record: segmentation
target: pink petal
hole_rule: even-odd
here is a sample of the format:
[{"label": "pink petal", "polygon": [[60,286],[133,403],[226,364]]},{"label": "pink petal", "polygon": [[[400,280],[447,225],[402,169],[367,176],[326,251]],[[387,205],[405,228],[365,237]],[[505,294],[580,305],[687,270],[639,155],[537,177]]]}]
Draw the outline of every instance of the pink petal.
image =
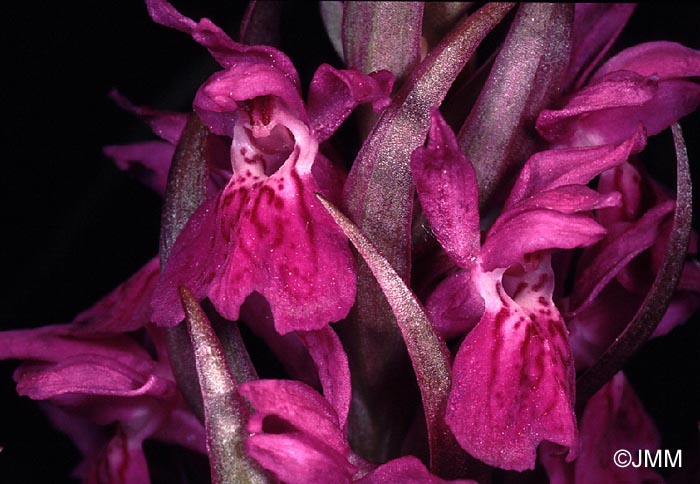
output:
[{"label": "pink petal", "polygon": [[101,452],[93,458],[84,481],[89,484],[98,484],[102,483],[119,484],[143,483],[148,484],[150,480],[147,462],[139,441],[135,442],[128,439],[123,432],[118,431]]},{"label": "pink petal", "polygon": [[646,140],[642,129],[638,128],[626,139],[618,145],[597,146],[588,148],[558,149],[539,152],[532,156],[523,167],[506,203],[505,208],[510,208],[524,199],[546,190],[550,190],[561,186],[578,184],[584,185],[591,181],[594,177],[609,169],[624,163],[632,154],[640,152],[645,146]]},{"label": "pink petal", "polygon": [[191,35],[195,41],[207,48],[212,56],[224,67],[231,67],[239,63],[256,63],[263,64],[280,69],[283,73],[298,89],[299,83],[298,75],[288,57],[276,49],[264,46],[247,46],[235,42],[222,30],[206,18],[197,23],[181,14],[165,0],[145,0],[149,14],[155,22]]},{"label": "pink petal", "polygon": [[152,374],[135,371],[117,361],[88,354],[63,359],[54,365],[38,364],[24,364],[15,373],[18,393],[36,400],[42,400],[65,394],[107,395],[114,397],[132,397],[144,395],[166,398],[173,394],[174,386],[172,382]]},{"label": "pink petal", "polygon": [[186,124],[188,115],[185,113],[181,113],[158,110],[142,106],[137,106],[116,90],[111,90],[110,96],[121,108],[137,116],[149,125],[154,133],[162,139],[173,145],[177,143],[181,136]]},{"label": "pink petal", "polygon": [[563,213],[558,211],[544,208],[525,211],[506,217],[502,216],[489,233],[481,251],[482,267],[486,272],[498,268],[507,268],[523,259],[526,254],[538,251],[556,248],[567,249],[590,246],[602,238],[606,233],[605,229],[588,216],[584,215]]},{"label": "pink petal", "polygon": [[463,268],[471,267],[479,253],[480,241],[478,203],[478,189],[474,169],[459,150],[454,134],[436,109],[431,113],[431,124],[426,147],[418,147],[413,153],[411,159],[411,167],[419,200],[437,238],[453,260]]},{"label": "pink petal", "polygon": [[[631,465],[627,467],[618,467],[613,462],[613,457],[620,448],[630,452],[634,463],[641,448],[655,452],[659,445],[659,436],[654,424],[621,371],[616,376],[594,395],[588,403],[582,416],[580,429],[581,445],[579,456],[569,467],[573,467],[573,480],[552,479],[552,484],[595,482],[626,483],[663,483],[663,479],[649,467]],[[551,469],[561,464],[559,456],[543,453],[543,463],[549,474]]]},{"label": "pink petal", "polygon": [[630,136],[641,122],[644,126],[648,135],[655,135],[679,119],[695,110],[700,102],[700,85],[686,80],[677,80],[657,81],[654,76],[645,77],[630,71],[616,71],[609,73],[574,95],[561,110],[543,110],[538,117],[536,127],[540,134],[549,142],[573,146],[587,146],[614,143],[618,143]]},{"label": "pink petal", "polygon": [[158,280],[159,270],[159,261],[156,256],[125,282],[99,301],[92,307],[76,316],[74,323],[78,331],[92,334],[113,333],[124,333],[136,330],[150,322],[151,309],[150,300]]},{"label": "pink petal", "polygon": [[294,433],[292,434],[275,434],[255,435],[247,439],[245,443],[245,450],[266,469],[273,472],[279,480],[288,484],[326,484],[330,482],[341,483],[349,483],[357,468],[340,455],[328,448],[323,442],[303,434]]},{"label": "pink petal", "polygon": [[564,323],[552,301],[553,276],[548,259],[541,262],[539,269],[517,276],[508,276],[512,297],[501,286],[502,271],[479,274],[478,285],[486,303],[484,317],[467,336],[457,354],[454,365],[454,377],[446,418],[447,422],[461,446],[473,456],[492,466],[520,471],[534,468],[537,446],[545,440],[567,447],[569,461],[575,457],[577,444],[576,425],[573,409],[574,387],[574,368]]},{"label": "pink petal", "polygon": [[626,162],[618,166],[601,174],[598,183],[597,190],[601,193],[619,192],[622,196],[622,206],[606,208],[598,211],[596,215],[597,220],[603,225],[607,227],[617,222],[626,221],[636,221],[642,214],[642,180],[638,170]]},{"label": "pink petal", "polygon": [[463,271],[444,280],[427,299],[426,310],[430,320],[438,334],[445,340],[468,333],[480,320],[484,311],[484,300],[479,294],[472,281],[470,271]]},{"label": "pink petal", "polygon": [[298,332],[299,336],[306,346],[316,365],[323,390],[324,398],[330,403],[338,417],[339,427],[345,429],[352,395],[348,360],[340,339],[332,328],[327,326],[319,330],[308,332]]},{"label": "pink petal", "polygon": [[165,192],[168,174],[175,148],[171,143],[160,141],[149,141],[147,142],[135,143],[121,146],[115,145],[106,146],[103,150],[104,154],[112,159],[118,168],[132,174],[145,185],[163,196]]},{"label": "pink petal", "polygon": [[389,484],[393,483],[410,484],[444,484],[448,483],[471,484],[476,484],[475,481],[467,480],[460,480],[446,481],[430,473],[419,459],[413,456],[404,456],[381,465],[375,470],[360,480],[356,481],[359,484]]},{"label": "pink petal", "polygon": [[673,212],[674,206],[672,200],[652,208],[637,222],[615,237],[607,238],[603,240],[600,247],[590,252],[581,262],[582,271],[577,275],[571,299],[571,305],[575,313],[585,307],[597,296],[605,285],[639,254],[650,247],[659,236],[659,229],[663,220]]},{"label": "pink petal", "polygon": [[308,113],[316,139],[321,142],[329,138],[359,104],[371,102],[375,111],[379,112],[390,104],[390,95],[394,80],[393,75],[387,71],[379,71],[366,75],[354,70],[338,70],[324,63],[316,71],[309,87],[308,102]]},{"label": "pink petal", "polygon": [[655,76],[660,81],[677,78],[700,77],[700,51],[689,48],[677,43],[664,41],[639,44],[624,50],[608,61],[595,73],[592,82],[603,77],[610,72],[621,70],[631,71],[644,76]]},{"label": "pink petal", "polygon": [[287,422],[296,429],[322,442],[335,452],[344,455],[350,451],[344,433],[340,428],[337,414],[327,400],[314,390],[303,383],[291,380],[258,380],[241,384],[239,388],[240,395],[247,399],[255,412],[250,418],[248,425],[249,431],[255,433],[279,433],[272,430],[266,430],[265,423],[266,417],[273,415]]},{"label": "pink petal", "polygon": [[247,113],[239,114],[243,102],[266,96],[274,96],[284,101],[286,107],[292,110],[294,116],[302,121],[306,119],[305,109],[296,87],[280,70],[273,66],[257,62],[241,62],[224,71],[220,71],[212,75],[198,90],[193,104],[196,112],[209,128],[216,134],[232,137],[234,125],[238,116]]}]

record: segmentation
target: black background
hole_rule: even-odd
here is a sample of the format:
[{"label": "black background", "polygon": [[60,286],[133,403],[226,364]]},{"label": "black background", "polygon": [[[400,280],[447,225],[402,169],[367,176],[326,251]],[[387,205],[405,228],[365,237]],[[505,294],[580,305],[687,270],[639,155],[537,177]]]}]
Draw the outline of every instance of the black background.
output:
[{"label": "black background", "polygon": [[[142,3],[132,0],[121,2],[44,2],[16,2],[3,7],[2,52],[2,139],[0,169],[0,281],[0,330],[66,322],[125,279],[157,252],[160,197],[116,169],[100,150],[106,145],[153,139],[149,131],[108,99],[107,92],[114,86],[138,104],[183,111],[188,109],[197,86],[218,68],[205,51],[186,36],[151,22]],[[700,322],[697,318],[668,337],[653,343],[630,364],[630,378],[663,431],[665,448],[690,447],[697,433],[692,427],[700,418]],[[63,483],[79,457],[66,438],[52,430],[34,403],[16,396],[11,376],[15,362],[0,362],[0,446],[0,482]],[[619,43],[620,48],[645,40],[674,40],[700,50],[700,7],[687,4],[642,4]],[[300,65],[303,84],[308,82],[313,66],[323,61],[340,66],[321,29],[315,4],[302,2],[286,4],[284,38],[287,54]],[[235,36],[245,4],[233,1],[173,2],[192,19],[207,16]],[[647,161],[654,172],[669,172],[673,157],[667,135],[652,141]],[[697,112],[684,124],[697,187],[700,158],[700,125]],[[696,458],[686,453],[683,464]]]}]

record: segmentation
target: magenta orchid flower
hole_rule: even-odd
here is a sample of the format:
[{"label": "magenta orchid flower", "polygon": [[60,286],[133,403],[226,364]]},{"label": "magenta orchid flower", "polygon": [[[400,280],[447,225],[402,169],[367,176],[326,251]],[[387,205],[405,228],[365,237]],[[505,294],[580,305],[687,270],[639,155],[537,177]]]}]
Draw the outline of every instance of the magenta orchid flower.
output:
[{"label": "magenta orchid flower", "polygon": [[139,330],[149,321],[150,311],[149,300],[157,281],[158,265],[155,258],[126,282],[68,324],[48,326],[35,329],[0,332],[0,358],[23,360],[14,375],[19,394],[46,403],[43,407],[53,424],[68,434],[83,454],[84,459],[75,474],[89,482],[106,482],[115,483],[150,482],[149,473],[142,447],[143,440],[152,439],[182,446],[205,454],[203,426],[186,406],[176,386],[161,339],[156,329],[147,330],[159,354],[157,360],[127,332]]},{"label": "magenta orchid flower", "polygon": [[338,71],[328,66],[320,66],[310,86],[307,108],[301,98],[298,78],[289,60],[280,52],[264,47],[247,47],[236,43],[206,19],[196,23],[181,15],[165,2],[151,1],[148,10],[156,21],[190,34],[208,49],[226,70],[213,75],[199,90],[195,99],[195,110],[215,134],[232,138],[230,157],[233,175],[220,194],[200,208],[183,231],[174,247],[154,297],[154,321],[170,326],[179,323],[184,316],[177,302],[177,286],[187,285],[198,299],[208,297],[223,316],[232,320],[238,319],[241,304],[253,292],[259,292],[269,301],[278,332],[319,329],[346,316],[354,299],[354,266],[346,240],[314,199],[314,192],[321,191],[334,198],[318,184],[338,172],[318,150],[318,145],[332,134],[358,103],[372,101],[377,109],[385,105],[392,80],[388,73],[366,76],[353,71]]},{"label": "magenta orchid flower", "polygon": [[537,446],[543,441],[555,442],[569,449],[569,459],[574,459],[578,445],[573,407],[574,395],[574,368],[565,323],[552,299],[554,280],[550,258],[552,249],[588,246],[598,241],[606,231],[585,212],[619,204],[619,194],[602,195],[586,187],[585,183],[607,168],[621,163],[645,145],[640,131],[622,145],[588,149],[554,150],[536,153],[525,165],[500,216],[480,244],[476,179],[471,166],[457,148],[455,137],[438,113],[434,113],[427,145],[413,154],[412,167],[421,204],[437,238],[462,271],[445,280],[428,300],[428,309],[438,330],[448,337],[468,333],[457,354],[453,369],[455,376],[446,418],[461,445],[472,455],[492,465],[520,470],[534,467]]}]

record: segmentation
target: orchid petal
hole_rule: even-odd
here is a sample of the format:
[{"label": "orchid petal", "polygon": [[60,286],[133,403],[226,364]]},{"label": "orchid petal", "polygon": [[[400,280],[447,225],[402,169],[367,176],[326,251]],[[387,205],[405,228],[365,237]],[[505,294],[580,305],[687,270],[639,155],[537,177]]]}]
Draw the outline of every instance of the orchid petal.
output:
[{"label": "orchid petal", "polygon": [[360,480],[356,481],[359,484],[387,484],[391,483],[412,484],[445,484],[449,483],[460,484],[476,484],[475,481],[467,480],[460,480],[446,481],[432,474],[428,471],[420,460],[413,456],[404,456],[381,465],[375,470]]},{"label": "orchid petal", "polygon": [[543,151],[535,154],[525,164],[510,194],[505,206],[507,210],[521,201],[542,191],[549,190],[566,185],[585,185],[596,176],[609,169],[624,163],[632,154],[640,152],[645,146],[646,140],[643,130],[639,127],[632,134],[619,145],[610,145],[585,148],[559,149]]},{"label": "orchid petal", "polygon": [[680,127],[675,123],[672,128],[677,158],[677,195],[672,228],[666,247],[666,253],[650,290],[638,311],[622,333],[595,364],[577,380],[577,406],[580,407],[611,378],[651,335],[662,318],[667,309],[680,278],[691,232],[692,206],[692,183],[689,172],[687,152]]},{"label": "orchid petal", "polygon": [[653,76],[660,81],[700,76],[700,51],[689,48],[677,43],[672,42],[660,41],[639,44],[624,50],[608,61],[597,71],[591,81],[592,83],[613,71],[623,70],[635,72],[643,76]]},{"label": "orchid petal", "polygon": [[411,166],[418,196],[423,209],[435,235],[452,259],[462,268],[467,268],[473,265],[479,253],[480,245],[477,180],[473,167],[459,150],[453,133],[437,110],[433,110],[431,121],[431,125],[426,146],[417,148],[411,158]]},{"label": "orchid petal", "polygon": [[572,87],[578,89],[582,86],[595,68],[611,47],[629,20],[637,5],[630,3],[577,3],[575,7],[574,24],[572,35],[572,54],[564,85],[567,91]]},{"label": "orchid petal", "polygon": [[[479,189],[479,199],[481,207],[490,199],[513,170],[521,165],[534,150],[537,142],[531,128],[539,112],[553,102],[560,88],[561,79],[568,63],[570,51],[570,39],[575,6],[568,4],[525,3],[520,5],[507,37],[496,59],[487,82],[458,135],[458,145],[475,168]],[[499,129],[489,129],[496,125]]]},{"label": "orchid petal", "polygon": [[148,467],[141,445],[141,441],[133,442],[120,430],[108,443],[98,456],[92,461],[84,481],[88,483],[98,483],[107,482],[111,484],[128,484],[137,482],[146,484],[150,483]]},{"label": "orchid petal", "polygon": [[353,2],[345,3],[342,28],[342,35],[344,58],[347,65],[365,73],[381,70],[389,70],[399,82],[403,81],[420,59],[421,37],[421,28],[423,12],[423,2]]},{"label": "orchid petal", "polygon": [[287,108],[291,109],[295,117],[305,121],[306,117],[304,105],[294,84],[276,67],[260,63],[245,63],[241,62],[226,70],[215,73],[198,90],[193,104],[195,110],[200,117],[215,134],[232,137],[235,123],[238,116],[246,113],[240,114],[239,103],[266,96],[275,96],[284,102]]},{"label": "orchid petal", "polygon": [[625,266],[635,257],[653,244],[659,235],[659,229],[664,218],[672,212],[674,207],[673,202],[667,202],[659,205],[650,210],[637,222],[611,240],[605,240],[602,246],[594,254],[587,257],[582,263],[583,270],[577,275],[571,299],[571,307],[574,308],[574,313],[582,309],[594,299],[605,285]]},{"label": "orchid petal", "polygon": [[379,112],[391,102],[389,97],[395,80],[389,71],[378,71],[366,76],[355,70],[338,70],[326,64],[322,64],[316,71],[310,85],[308,97],[308,113],[315,136],[319,143],[329,138],[345,120],[356,106],[362,103],[371,102],[375,111]]},{"label": "orchid petal", "polygon": [[158,279],[159,269],[159,261],[156,256],[126,281],[99,301],[92,307],[76,316],[74,323],[79,329],[77,331],[93,334],[112,333],[124,333],[136,330],[150,322],[150,316],[151,312],[150,301]]},{"label": "orchid petal", "polygon": [[557,210],[543,209],[534,209],[522,212],[515,212],[513,216],[499,218],[499,225],[493,228],[489,233],[481,251],[482,266],[485,271],[490,271],[496,268],[507,268],[521,260],[526,254],[547,249],[558,248],[567,249],[590,246],[602,238],[606,233],[605,229],[587,215],[563,213]]},{"label": "orchid petal", "polygon": [[677,120],[695,110],[700,102],[700,85],[691,81],[674,79],[665,81],[658,81],[653,77],[645,77],[630,71],[613,71],[602,77],[572,97],[563,109],[542,111],[537,120],[537,130],[548,142],[564,144],[571,146],[584,146],[617,143],[629,136],[641,121],[649,136],[657,134]]},{"label": "orchid petal", "polygon": [[635,466],[625,467],[613,465],[610,461],[612,455],[620,449],[624,449],[632,456],[637,456],[639,451],[644,449],[653,453],[659,446],[659,436],[652,420],[622,372],[618,374],[592,397],[582,415],[580,427],[581,449],[577,460],[567,466],[572,477],[556,476],[556,467],[562,466],[560,458],[552,453],[542,452],[542,461],[550,477],[552,484],[563,484],[589,482],[608,482],[631,483],[641,482],[653,484],[660,484],[665,481],[655,472],[646,466]]},{"label": "orchid petal", "polygon": [[183,113],[162,111],[142,106],[137,106],[116,90],[112,90],[109,94],[119,107],[139,117],[149,125],[154,133],[162,139],[172,144],[176,144],[185,128],[187,120],[187,115]]},{"label": "orchid petal", "polygon": [[266,469],[273,472],[280,481],[290,484],[325,484],[329,482],[348,483],[356,471],[356,467],[348,462],[346,458],[332,451],[322,442],[303,434],[286,434],[273,434],[255,435],[247,439],[245,443],[246,452]]},{"label": "orchid petal", "polygon": [[145,0],[149,14],[155,22],[191,35],[194,40],[208,49],[210,53],[223,67],[228,68],[240,63],[262,64],[280,69],[289,80],[299,89],[299,79],[292,63],[286,55],[274,48],[262,46],[247,46],[235,42],[222,30],[206,18],[197,23],[181,14],[170,4],[165,0]]},{"label": "orchid petal", "polygon": [[472,280],[470,271],[463,271],[444,280],[430,295],[426,305],[426,310],[436,332],[445,339],[450,339],[457,336],[466,334],[480,321],[484,311],[484,301],[476,289]]},{"label": "orchid petal", "polygon": [[230,320],[238,320],[240,304],[255,290],[269,300],[278,332],[285,334],[291,331],[320,329],[330,321],[336,321],[345,317],[355,298],[353,264],[347,243],[312,195],[317,189],[313,177],[290,170],[259,182],[253,177],[236,175],[218,199],[203,204],[186,227],[164,271],[154,296],[154,322],[171,326],[181,320],[183,314],[174,307],[176,287],[187,283],[198,300],[208,296],[221,315]]},{"label": "orchid petal", "polygon": [[334,409],[338,417],[340,428],[345,428],[351,400],[351,384],[348,360],[340,340],[333,329],[327,326],[319,330],[310,332],[299,332],[299,336],[307,348],[316,365],[323,390],[324,397]]},{"label": "orchid petal", "polygon": [[245,383],[240,386],[240,394],[246,398],[255,411],[248,422],[248,431],[255,433],[265,432],[266,417],[276,416],[285,421],[295,429],[323,443],[335,452],[344,456],[349,450],[344,433],[340,427],[338,417],[330,403],[316,391],[301,382],[289,380],[260,380]]},{"label": "orchid petal", "polygon": [[133,397],[146,395],[164,398],[171,396],[174,390],[173,382],[158,377],[152,374],[153,370],[147,373],[136,371],[118,361],[95,355],[85,354],[77,356],[65,358],[52,365],[40,364],[26,364],[19,367],[15,374],[18,393],[36,400],[45,400],[59,395],[68,394],[100,395],[114,397]]},{"label": "orchid petal", "polygon": [[551,301],[553,275],[547,259],[537,269],[515,278],[518,286],[511,299],[502,286],[503,271],[479,274],[478,286],[487,306],[483,318],[466,337],[457,354],[453,367],[454,377],[445,419],[461,446],[473,456],[492,466],[520,471],[534,468],[537,446],[544,441],[554,442],[568,448],[568,460],[575,458],[577,443],[575,416],[573,412],[574,384],[574,369],[563,320]]},{"label": "orchid petal", "polygon": [[168,172],[175,148],[170,143],[161,141],[150,141],[125,145],[114,145],[106,146],[103,150],[104,154],[112,159],[119,169],[134,175],[140,182],[161,195],[165,193]]}]

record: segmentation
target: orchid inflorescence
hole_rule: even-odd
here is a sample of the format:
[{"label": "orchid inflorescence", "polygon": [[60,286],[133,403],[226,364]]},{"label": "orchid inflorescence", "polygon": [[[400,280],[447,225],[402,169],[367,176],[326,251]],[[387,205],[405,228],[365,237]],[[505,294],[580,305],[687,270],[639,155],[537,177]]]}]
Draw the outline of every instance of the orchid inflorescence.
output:
[{"label": "orchid inflorescence", "polygon": [[[654,468],[613,466],[614,450],[659,449],[659,433],[623,372],[626,363],[650,338],[661,337],[687,321],[700,305],[700,264],[691,220],[692,188],[681,120],[700,106],[700,52],[674,42],[648,42],[615,53],[610,50],[636,7],[630,4],[320,2],[320,14],[344,68],[320,64],[306,87],[290,59],[275,46],[274,23],[281,21],[278,2],[250,2],[237,42],[209,19],[192,20],[165,0],[145,0],[153,21],[181,32],[205,48],[221,67],[197,90],[190,113],[165,112],[134,104],[116,90],[111,95],[118,105],[145,121],[162,141],[105,147],[105,153],[123,170],[137,166],[146,183],[163,197],[159,253],[131,278],[68,324],[0,332],[0,358],[22,360],[14,375],[18,393],[40,401],[51,422],[71,438],[84,457],[74,474],[86,482],[150,483],[144,440],[167,442],[208,456],[212,483],[268,483],[617,482],[663,482]],[[648,138],[672,132],[677,180],[675,192],[649,176],[642,161]],[[354,122],[361,145],[356,153],[340,153],[339,128]],[[256,350],[274,356],[282,370],[271,378]],[[210,478],[182,475],[183,483]]]}]

